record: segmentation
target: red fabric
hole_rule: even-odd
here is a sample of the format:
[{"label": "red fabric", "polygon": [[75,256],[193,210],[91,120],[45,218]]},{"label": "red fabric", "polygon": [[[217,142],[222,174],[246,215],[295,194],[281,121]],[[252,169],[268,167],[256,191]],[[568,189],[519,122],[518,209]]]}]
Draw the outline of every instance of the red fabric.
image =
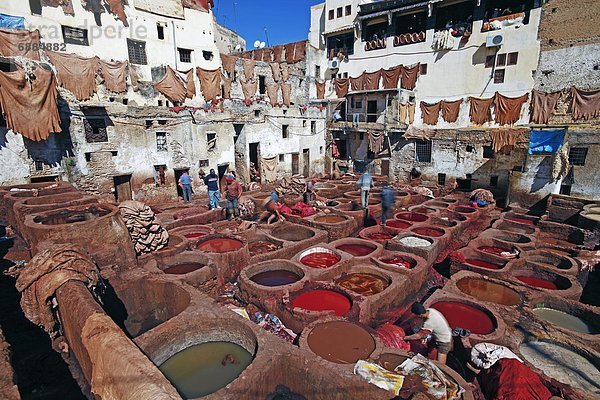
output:
[{"label": "red fabric", "polygon": [[292,207],[291,208],[292,213],[293,211],[293,215],[300,216],[301,218],[305,218],[312,215],[316,214],[316,210],[312,207],[302,202],[298,202]]},{"label": "red fabric", "polygon": [[388,323],[386,323],[375,330],[375,333],[386,347],[395,348],[410,351],[410,343],[403,340],[403,337],[406,336],[405,331],[401,327]]},{"label": "red fabric", "polygon": [[487,400],[547,400],[553,396],[543,383],[538,375],[528,367],[516,359],[501,359],[489,369],[480,372],[481,386]]},{"label": "red fabric", "polygon": [[288,207],[280,203],[278,203],[279,210],[280,214],[291,215],[293,215],[294,214],[291,208]]}]

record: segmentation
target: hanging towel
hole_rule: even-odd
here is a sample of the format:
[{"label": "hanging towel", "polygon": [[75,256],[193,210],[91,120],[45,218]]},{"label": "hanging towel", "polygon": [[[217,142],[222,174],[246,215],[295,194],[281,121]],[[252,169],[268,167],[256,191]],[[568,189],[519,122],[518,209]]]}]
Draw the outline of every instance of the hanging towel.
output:
[{"label": "hanging towel", "polygon": [[38,48],[40,43],[40,32],[37,30],[31,32],[22,30],[17,31],[0,29],[0,55],[7,57],[16,57],[20,56],[34,60],[40,60]]},{"label": "hanging towel", "polygon": [[473,97],[469,97],[470,105],[470,120],[476,125],[482,125],[487,122],[491,121],[491,107],[494,101],[494,97],[487,99],[477,98]]},{"label": "hanging towel", "polygon": [[441,107],[441,101],[433,104],[428,104],[424,102],[420,102],[420,106],[422,117],[423,123],[429,125],[436,125],[438,121]]},{"label": "hanging towel", "polygon": [[531,114],[530,123],[547,125],[549,120],[554,113],[557,103],[561,96],[561,92],[547,93],[535,90],[532,91],[531,108]]},{"label": "hanging towel", "polygon": [[397,66],[387,70],[382,69],[381,71],[383,79],[383,83],[384,89],[397,89],[399,80],[402,73],[403,67],[401,66]]},{"label": "hanging towel", "polygon": [[494,103],[495,103],[495,121],[501,125],[511,125],[517,122],[520,117],[523,104],[525,104],[529,98],[529,94],[527,93],[521,96],[514,98],[508,97],[496,92]]},{"label": "hanging towel", "polygon": [[419,63],[411,67],[402,67],[402,73],[401,88],[408,90],[412,90],[415,88],[419,73],[420,67]]},{"label": "hanging towel", "polygon": [[547,130],[531,130],[530,135],[530,142],[528,152],[530,155],[554,153],[562,146],[567,129],[549,129]]},{"label": "hanging towel", "polygon": [[242,59],[243,68],[244,74],[246,81],[248,81],[254,79],[254,75],[255,61],[250,59]]},{"label": "hanging towel", "polygon": [[227,73],[230,78],[233,78],[234,76],[236,64],[238,58],[237,57],[224,54],[220,54],[222,65],[223,70]]},{"label": "hanging towel", "polygon": [[571,108],[573,115],[573,119],[577,120],[581,119],[586,120],[600,116],[600,89],[598,90],[587,91],[578,89],[574,87],[571,90],[572,99]]},{"label": "hanging towel", "polygon": [[363,74],[364,78],[364,90],[378,90],[379,88],[379,84],[381,76],[381,68],[380,70],[373,72],[369,73],[365,73]]},{"label": "hanging towel", "polygon": [[360,91],[364,90],[365,82],[365,73],[364,73],[357,77],[351,77],[349,78],[350,82],[350,86],[352,91]]},{"label": "hanging towel", "polygon": [[74,94],[78,101],[84,101],[90,99],[96,90],[96,73],[98,72],[100,64],[97,57],[88,58],[80,56],[76,54],[68,54],[52,52],[47,51],[46,53],[52,63],[56,68],[57,72],[57,77],[60,85]]},{"label": "hanging towel", "polygon": [[383,151],[384,146],[385,136],[383,132],[370,131],[368,134],[369,136],[369,150],[376,154],[381,153],[379,152]]},{"label": "hanging towel", "polygon": [[242,89],[245,101],[250,101],[255,95],[258,89],[258,82],[256,81],[245,81],[247,82],[242,82]]},{"label": "hanging towel", "polygon": [[207,70],[197,67],[196,73],[200,81],[201,89],[203,97],[207,101],[211,101],[217,98],[221,93],[221,79],[222,75],[220,67],[214,70]]},{"label": "hanging towel", "polygon": [[163,79],[153,85],[156,89],[168,99],[173,102],[183,103],[186,99],[187,91],[186,87],[183,81],[171,67],[167,65],[166,69],[166,73]]},{"label": "hanging towel", "polygon": [[14,72],[0,72],[0,105],[5,116],[7,127],[29,139],[35,141],[46,140],[52,132],[61,132],[60,117],[58,110],[56,80],[53,73],[37,65],[32,71],[35,77],[31,82],[27,81],[25,71],[20,67]]},{"label": "hanging towel", "polygon": [[323,82],[315,81],[316,89],[316,93],[317,99],[324,99],[325,97],[325,82]]},{"label": "hanging towel", "polygon": [[110,91],[116,93],[122,93],[127,91],[127,85],[126,81],[127,73],[127,68],[128,64],[126,61],[120,62],[110,62],[99,60],[100,69],[100,73],[104,79],[106,88]]},{"label": "hanging towel", "polygon": [[280,88],[280,84],[276,83],[272,84],[267,84],[266,87],[267,94],[269,98],[271,106],[275,106],[279,104],[278,97],[279,90]]},{"label": "hanging towel", "polygon": [[19,30],[25,30],[24,18],[0,13],[0,28],[4,29]]},{"label": "hanging towel", "polygon": [[441,102],[441,107],[442,117],[446,122],[453,123],[457,121],[459,115],[461,103],[462,105],[463,100],[461,99],[454,101],[447,101],[445,100]]},{"label": "hanging towel", "polygon": [[290,75],[289,67],[287,64],[283,63],[280,64],[280,65],[282,81],[286,83],[289,79]]},{"label": "hanging towel", "polygon": [[290,107],[291,103],[291,92],[292,88],[290,83],[283,83],[281,86],[282,96],[283,100],[283,104],[287,107]]},{"label": "hanging towel", "polygon": [[281,71],[280,64],[278,63],[270,63],[270,65],[272,72],[273,79],[275,82],[279,82],[281,79]]},{"label": "hanging towel", "polygon": [[347,78],[339,79],[339,78],[334,80],[334,82],[336,94],[338,98],[342,98],[346,96],[347,95],[350,84],[350,80]]}]

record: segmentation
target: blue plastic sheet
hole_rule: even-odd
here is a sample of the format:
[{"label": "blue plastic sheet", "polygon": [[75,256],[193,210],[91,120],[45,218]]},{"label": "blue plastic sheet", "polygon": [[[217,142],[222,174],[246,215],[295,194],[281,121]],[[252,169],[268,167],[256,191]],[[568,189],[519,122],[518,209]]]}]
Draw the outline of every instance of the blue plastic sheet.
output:
[{"label": "blue plastic sheet", "polygon": [[563,143],[567,129],[555,129],[553,130],[531,130],[530,135],[530,141],[528,155],[556,153],[559,150]]},{"label": "blue plastic sheet", "polygon": [[13,29],[17,30],[22,29],[20,30],[25,29],[24,18],[22,17],[18,17],[4,14],[0,13],[0,28],[7,29]]}]

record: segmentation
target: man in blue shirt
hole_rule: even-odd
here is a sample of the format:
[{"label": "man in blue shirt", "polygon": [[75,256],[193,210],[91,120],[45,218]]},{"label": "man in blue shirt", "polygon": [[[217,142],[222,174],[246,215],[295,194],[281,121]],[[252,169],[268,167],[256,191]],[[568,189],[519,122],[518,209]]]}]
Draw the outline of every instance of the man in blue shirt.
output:
[{"label": "man in blue shirt", "polygon": [[390,210],[393,210],[394,205],[395,201],[395,193],[393,187],[386,182],[383,187],[381,194],[382,215],[381,219],[382,225],[386,225],[386,223]]},{"label": "man in blue shirt", "polygon": [[374,185],[373,179],[369,172],[365,172],[359,179],[356,184],[360,187],[361,197],[361,204],[363,208],[367,208],[368,204],[369,191]]},{"label": "man in blue shirt", "polygon": [[214,169],[210,169],[210,174],[204,178],[204,182],[207,186],[208,190],[209,203],[209,207],[212,211],[212,209],[220,208],[219,205],[220,198],[219,183],[219,178]]},{"label": "man in blue shirt", "polygon": [[183,196],[184,202],[191,202],[192,198],[192,194],[191,177],[188,171],[184,171],[179,180],[179,186],[182,188],[183,192]]}]

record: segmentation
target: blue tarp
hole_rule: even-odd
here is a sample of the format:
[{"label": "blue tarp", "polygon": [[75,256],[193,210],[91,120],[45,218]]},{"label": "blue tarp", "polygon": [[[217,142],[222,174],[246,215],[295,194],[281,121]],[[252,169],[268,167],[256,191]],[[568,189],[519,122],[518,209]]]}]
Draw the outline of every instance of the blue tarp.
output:
[{"label": "blue tarp", "polygon": [[9,29],[13,29],[17,30],[22,29],[20,30],[25,29],[24,19],[23,17],[19,17],[3,14],[0,13],[0,28]]},{"label": "blue tarp", "polygon": [[530,135],[530,141],[528,153],[529,155],[554,153],[558,151],[562,145],[567,129],[555,129],[553,130],[531,130]]}]

